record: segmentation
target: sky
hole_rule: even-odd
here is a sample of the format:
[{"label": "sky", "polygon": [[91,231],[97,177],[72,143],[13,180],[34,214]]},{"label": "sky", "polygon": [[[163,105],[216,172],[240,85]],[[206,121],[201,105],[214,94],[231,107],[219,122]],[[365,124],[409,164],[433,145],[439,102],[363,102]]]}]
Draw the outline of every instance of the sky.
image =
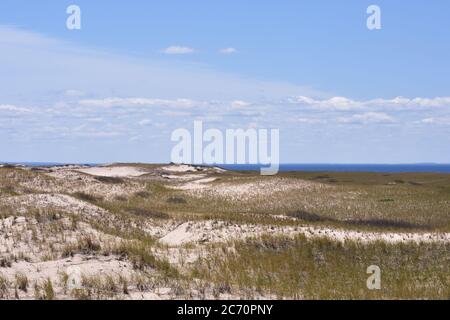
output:
[{"label": "sky", "polygon": [[[230,129],[235,128],[274,128],[280,130],[280,162],[285,163],[408,163],[429,162],[450,163],[450,8],[448,0],[421,1],[377,0],[311,0],[249,1],[235,0],[97,1],[1,0],[0,6],[0,161],[47,162],[169,162],[173,144],[170,133],[179,128],[192,130],[194,120],[201,120],[206,128]],[[70,30],[66,27],[67,7],[73,4],[81,8],[81,30]],[[375,4],[381,9],[381,30],[368,30],[366,23],[368,6]]]}]

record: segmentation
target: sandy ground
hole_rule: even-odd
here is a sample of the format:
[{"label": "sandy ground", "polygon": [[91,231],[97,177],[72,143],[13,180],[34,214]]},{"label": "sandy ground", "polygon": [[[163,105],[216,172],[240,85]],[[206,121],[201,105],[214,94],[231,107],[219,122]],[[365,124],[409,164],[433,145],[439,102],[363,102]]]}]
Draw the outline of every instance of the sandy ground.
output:
[{"label": "sandy ground", "polygon": [[174,173],[179,173],[200,172],[206,172],[223,173],[227,171],[221,168],[217,167],[210,166],[212,167],[197,166],[182,164],[172,164],[168,166],[161,167],[161,170]]},{"label": "sandy ground", "polygon": [[211,188],[211,185],[207,185],[217,180],[217,178],[203,178],[201,179],[195,180],[184,184],[182,185],[173,186],[170,188],[177,190],[184,190],[188,191],[197,190],[203,190]]},{"label": "sandy ground", "polygon": [[90,276],[103,273],[113,276],[118,276],[122,275],[127,277],[131,275],[132,266],[127,261],[119,261],[118,257],[112,256],[105,257],[97,256],[87,256],[77,255],[73,257],[58,260],[33,263],[22,261],[15,263],[12,268],[1,270],[3,275],[12,277],[19,273],[25,274],[31,282],[45,280],[49,278],[56,278],[65,272],[69,274],[77,272],[80,275]]},{"label": "sandy ground", "polygon": [[134,167],[119,166],[111,167],[94,167],[76,170],[76,171],[91,175],[97,176],[110,177],[138,177],[144,175],[148,173],[142,169]]},{"label": "sandy ground", "polygon": [[198,171],[196,167],[190,165],[186,165],[183,164],[179,165],[172,165],[163,167],[160,169],[170,172],[183,173],[190,172],[194,172]]}]

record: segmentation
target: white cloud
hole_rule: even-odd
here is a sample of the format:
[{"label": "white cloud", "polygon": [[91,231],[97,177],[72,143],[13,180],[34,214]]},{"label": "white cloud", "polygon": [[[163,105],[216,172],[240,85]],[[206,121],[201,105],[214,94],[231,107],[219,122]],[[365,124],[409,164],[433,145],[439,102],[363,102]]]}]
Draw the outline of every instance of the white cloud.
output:
[{"label": "white cloud", "polygon": [[2,104],[4,105],[0,105],[0,111],[9,111],[17,113],[26,113],[31,112],[31,110],[27,108],[20,107],[14,106],[16,105]]},{"label": "white cloud", "polygon": [[236,49],[232,47],[227,47],[229,48],[223,48],[219,50],[220,53],[225,54],[232,54],[237,53],[237,49]]},{"label": "white cloud", "polygon": [[414,107],[419,108],[433,108],[446,107],[450,107],[450,97],[420,98],[422,97],[413,98],[411,99],[403,97],[397,97],[393,99],[376,99],[365,102],[365,104],[374,106],[378,105],[387,107],[391,107],[412,108]]},{"label": "white cloud", "polygon": [[435,118],[431,117],[429,118],[425,118],[419,121],[414,122],[418,124],[433,125],[443,125],[445,126],[450,125],[450,117],[445,117]]},{"label": "white cloud", "polygon": [[350,117],[342,117],[338,118],[338,122],[345,123],[361,123],[365,124],[374,123],[390,123],[394,122],[394,119],[390,116],[385,113],[375,112],[368,112],[366,113],[360,114],[356,114]]},{"label": "white cloud", "polygon": [[149,119],[144,119],[138,122],[138,124],[142,126],[147,126],[152,124],[152,121]]},{"label": "white cloud", "polygon": [[295,118],[287,120],[290,122],[304,124],[323,124],[327,123],[327,121],[326,119],[308,118],[303,118],[299,117],[301,118]]},{"label": "white cloud", "polygon": [[231,108],[235,109],[239,109],[247,107],[251,105],[252,104],[241,100],[236,100],[231,102]]},{"label": "white cloud", "polygon": [[174,55],[179,54],[189,54],[194,53],[195,50],[193,48],[182,46],[171,46],[162,50],[163,53],[168,54],[172,54]]},{"label": "white cloud", "polygon": [[361,103],[344,97],[334,97],[330,99],[324,100],[316,100],[309,97],[303,96],[296,97],[287,99],[289,103],[310,106],[317,109],[336,110],[345,111],[361,109],[362,107]]},{"label": "white cloud", "polygon": [[341,111],[346,111],[368,109],[388,109],[403,110],[414,109],[425,110],[428,108],[433,108],[450,107],[450,97],[422,98],[412,98],[398,97],[391,99],[384,99],[380,98],[376,99],[360,101],[344,97],[335,97],[323,100],[318,100],[304,96],[298,96],[287,99],[287,102],[291,104],[295,104],[307,106],[317,109]]},{"label": "white cloud", "polygon": [[[103,108],[104,116],[126,116],[140,113],[153,112],[160,116],[178,118],[195,118],[206,114],[213,117],[219,116],[223,119],[237,117],[252,117],[260,121],[264,120],[268,123],[275,123],[279,126],[285,121],[302,124],[319,124],[330,123],[351,124],[367,124],[406,123],[420,123],[402,113],[400,120],[395,120],[401,110],[409,110],[402,103],[411,106],[412,101],[418,105],[418,101],[434,101],[434,105],[444,106],[442,98],[428,99],[418,98],[412,99],[402,98],[359,101],[344,97],[338,97],[322,100],[318,100],[305,96],[301,96],[294,99],[268,100],[262,102],[257,100],[203,100],[181,99],[162,99],[137,97],[123,98],[115,97],[100,99],[88,99],[79,101],[79,105],[83,107],[94,107],[87,109],[80,109],[80,114],[91,112],[98,112],[96,107]],[[421,107],[413,112],[424,114],[428,110],[427,116],[431,118],[437,111],[445,115],[446,109],[427,108]],[[310,108],[287,108],[293,104],[297,106],[306,106]],[[380,107],[382,101],[386,101],[385,108]],[[386,107],[395,103],[398,108]],[[430,122],[434,120],[426,120],[422,123]],[[73,110],[74,115],[77,110]]]},{"label": "white cloud", "polygon": [[431,124],[435,122],[435,119],[433,118],[427,118],[423,119],[419,122],[427,124]]},{"label": "white cloud", "polygon": [[176,99],[172,100],[160,99],[136,98],[121,98],[113,97],[115,98],[93,99],[80,100],[79,104],[84,106],[101,107],[137,107],[160,106],[180,108],[191,108],[196,105],[195,101],[188,99]]},{"label": "white cloud", "polygon": [[207,100],[177,99],[163,99],[155,98],[133,97],[126,98],[114,97],[106,97],[108,98],[96,99],[83,99],[78,101],[80,106],[88,107],[111,108],[117,108],[121,107],[125,108],[130,107],[163,107],[177,109],[186,109],[209,110],[222,113],[228,110],[241,110],[252,111],[248,108],[251,106],[258,108],[258,104],[254,105],[253,103],[241,100],[224,101],[216,100]]}]

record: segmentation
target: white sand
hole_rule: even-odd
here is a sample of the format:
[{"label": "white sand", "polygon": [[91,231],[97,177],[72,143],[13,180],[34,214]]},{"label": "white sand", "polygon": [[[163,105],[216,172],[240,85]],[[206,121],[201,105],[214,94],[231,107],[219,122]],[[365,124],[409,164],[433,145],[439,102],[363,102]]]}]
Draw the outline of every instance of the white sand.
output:
[{"label": "white sand", "polygon": [[6,268],[2,269],[2,273],[10,278],[14,277],[16,273],[21,273],[27,275],[28,279],[32,281],[41,280],[45,280],[49,278],[54,279],[58,279],[63,271],[64,272],[70,273],[70,270],[75,268],[79,269],[81,274],[86,276],[98,274],[120,275],[122,274],[127,275],[131,274],[133,268],[130,262],[120,261],[118,257],[110,256],[109,257],[97,256],[88,259],[78,254],[76,257],[58,260],[33,263],[22,261],[13,264],[12,268]]},{"label": "white sand", "polygon": [[79,169],[75,171],[87,174],[96,176],[111,177],[136,177],[141,176],[147,174],[147,172],[140,168],[133,167],[119,166],[114,167],[94,167],[83,169]]},{"label": "white sand", "polygon": [[163,170],[171,172],[196,172],[197,170],[197,168],[191,165],[186,165],[183,164],[179,165],[173,165],[162,167]]},{"label": "white sand", "polygon": [[170,188],[177,190],[194,190],[205,189],[209,187],[208,184],[209,183],[213,182],[218,179],[216,178],[205,178],[201,179],[189,182],[182,185],[176,186]]}]

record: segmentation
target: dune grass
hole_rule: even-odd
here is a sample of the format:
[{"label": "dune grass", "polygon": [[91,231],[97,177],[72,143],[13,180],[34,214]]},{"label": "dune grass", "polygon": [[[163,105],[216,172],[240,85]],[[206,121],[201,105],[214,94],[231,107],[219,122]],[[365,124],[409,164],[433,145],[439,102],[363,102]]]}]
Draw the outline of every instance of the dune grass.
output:
[{"label": "dune grass", "polygon": [[[181,282],[187,291],[199,281],[220,293],[232,293],[240,297],[253,297],[260,294],[266,297],[320,299],[450,299],[450,244],[391,244],[379,243],[363,244],[352,242],[341,244],[326,239],[287,238],[268,235],[260,238],[216,244],[190,244],[184,248],[202,252],[200,260],[182,266],[166,258],[169,249],[157,241],[158,237],[147,232],[148,228],[164,226],[169,230],[180,222],[200,220],[220,220],[236,224],[254,224],[276,226],[314,225],[345,229],[412,232],[450,231],[450,175],[438,174],[305,173],[282,173],[276,177],[262,177],[253,173],[228,173],[213,176],[219,179],[208,185],[219,187],[219,192],[214,193],[177,190],[172,188],[184,182],[170,181],[151,175],[131,179],[95,178],[96,185],[119,190],[112,196],[103,195],[95,190],[82,188],[74,190],[62,185],[62,181],[39,172],[8,168],[0,168],[0,218],[14,218],[20,215],[27,218],[26,232],[18,231],[8,236],[18,242],[29,243],[39,247],[41,260],[46,261],[78,254],[87,256],[111,255],[130,262],[135,272],[142,274],[144,279],[130,281],[86,279],[86,291],[78,291],[76,298],[95,298],[99,293],[110,292],[111,297],[124,294],[131,288],[144,288],[150,280],[164,281],[178,288]],[[30,193],[50,193],[47,183],[61,185],[62,193],[102,208],[96,216],[82,210],[72,213],[50,208],[28,208],[20,212],[6,200]],[[293,186],[280,191],[266,190],[263,196],[225,198],[220,189],[224,184],[230,189],[254,183],[273,187],[282,184]],[[33,285],[22,274],[10,281],[0,275],[0,296],[9,294],[5,288],[15,285],[20,294],[32,291]],[[382,290],[371,291],[366,288],[367,268],[371,265],[378,265],[382,272]],[[54,299],[53,284],[50,280],[34,285],[35,295],[41,299]],[[68,243],[71,234],[75,234],[87,225],[103,234],[103,238],[90,238],[87,233]],[[29,258],[4,253],[0,260],[0,268],[10,268],[12,263]],[[105,241],[115,236],[122,241]],[[134,188],[125,189],[132,182]],[[37,224],[28,223],[35,220]]]},{"label": "dune grass", "polygon": [[[294,186],[282,192],[275,192],[259,197],[238,199],[230,199],[218,194],[201,193],[193,194],[188,191],[174,190],[169,182],[145,181],[146,189],[124,198],[108,201],[97,200],[98,205],[112,212],[131,213],[140,213],[144,216],[183,219],[187,216],[192,216],[223,219],[246,215],[257,215],[261,218],[282,215],[296,218],[303,223],[338,225],[354,229],[401,230],[421,230],[450,231],[450,175],[440,174],[398,174],[394,175],[382,174],[347,173],[291,173],[272,178],[248,175],[224,176],[217,183],[224,183],[231,188],[250,183],[274,181]],[[311,188],[296,188],[295,185],[304,181],[313,184]],[[295,215],[299,212],[305,212],[318,219],[310,219]],[[326,185],[318,190],[314,185]]]},{"label": "dune grass", "polygon": [[[361,244],[350,242],[343,244],[324,239],[308,240],[301,236],[292,239],[280,237],[265,236],[261,238],[237,242],[212,248],[209,258],[199,260],[191,272],[191,277],[196,277],[219,284],[230,286],[238,290],[250,288],[256,292],[261,292],[280,298],[325,299],[450,299],[450,244],[401,244],[391,245],[383,243]],[[369,290],[365,284],[368,278],[367,269],[371,264],[381,267],[381,290]]]}]

